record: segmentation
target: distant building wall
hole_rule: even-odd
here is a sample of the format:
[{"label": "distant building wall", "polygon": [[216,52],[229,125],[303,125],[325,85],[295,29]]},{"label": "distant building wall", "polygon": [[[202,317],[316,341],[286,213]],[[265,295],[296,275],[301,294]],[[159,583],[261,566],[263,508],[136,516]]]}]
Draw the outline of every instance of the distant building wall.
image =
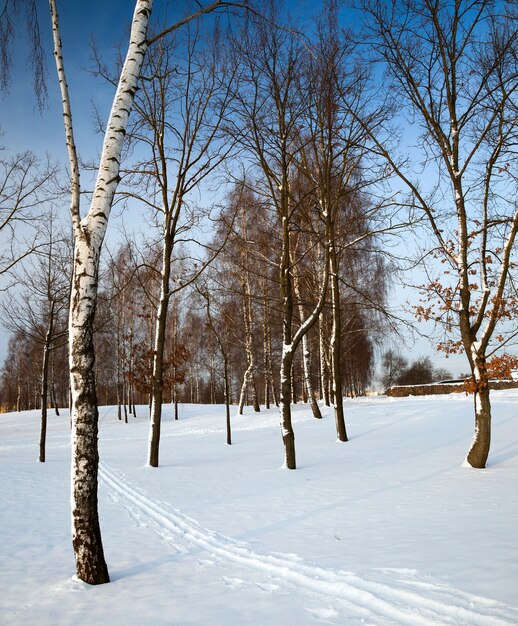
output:
[{"label": "distant building wall", "polygon": [[[386,396],[396,397],[419,396],[457,393],[466,392],[464,382],[453,382],[451,383],[445,382],[443,383],[436,383],[421,385],[395,386],[386,390]],[[518,380],[504,380],[500,381],[490,381],[490,389],[496,390],[501,389],[509,389],[518,388]]]}]

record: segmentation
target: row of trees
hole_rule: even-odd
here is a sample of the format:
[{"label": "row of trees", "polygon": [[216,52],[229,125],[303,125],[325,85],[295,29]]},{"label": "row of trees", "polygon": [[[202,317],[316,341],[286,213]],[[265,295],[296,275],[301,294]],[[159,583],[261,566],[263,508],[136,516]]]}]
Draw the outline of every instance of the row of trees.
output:
[{"label": "row of trees", "polygon": [[384,388],[387,389],[395,385],[413,385],[426,384],[443,381],[451,379],[451,374],[447,369],[435,367],[429,357],[420,357],[410,362],[400,354],[393,350],[387,350],[383,355],[381,366],[381,382]]},{"label": "row of trees", "polygon": [[[277,271],[279,242],[272,236],[270,215],[258,198],[241,185],[229,194],[228,205],[215,224],[215,234],[208,247],[221,250],[221,236],[227,243],[194,288],[184,289],[173,296],[164,337],[163,382],[164,402],[223,402],[238,403],[241,411],[244,404],[262,405],[278,404],[282,322]],[[48,220],[50,245],[17,271],[17,288],[3,304],[4,324],[13,332],[2,376],[2,401],[9,410],[32,408],[48,403],[63,405],[68,403],[66,328],[71,253],[63,235],[56,236],[56,226]],[[125,243],[105,260],[95,328],[97,389],[100,403],[118,405],[120,418],[132,411],[134,404],[152,404],[153,345],[160,299],[159,242],[151,242],[137,253],[135,243]],[[381,324],[377,311],[370,306],[375,299],[382,306],[381,293],[368,293],[368,274],[383,267],[378,252],[348,249],[340,278],[350,289],[342,288],[340,310],[343,322],[341,337],[341,387],[346,396],[364,394],[373,374],[375,340]],[[292,374],[292,402],[312,400],[316,417],[320,417],[316,397],[328,404],[333,400],[330,302],[325,304],[316,327],[308,335],[304,350],[296,353]],[[315,297],[319,268],[312,262],[300,261],[295,314],[297,322],[304,319],[306,303]],[[171,268],[173,277],[182,274],[187,257],[174,259]],[[225,395],[225,359],[227,363],[227,391]],[[359,294],[363,288],[367,297],[363,303]],[[382,285],[382,278],[377,276],[377,286]]]},{"label": "row of trees", "polygon": [[[363,31],[352,34],[341,29],[337,2],[328,0],[305,38],[277,2],[211,2],[173,25],[150,20],[152,1],[137,0],[127,54],[112,74],[97,57],[97,73],[116,87],[88,212],[81,214],[80,174],[55,1],[50,0],[56,67],[60,85],[71,177],[71,211],[74,240],[69,302],[68,335],[74,454],[73,493],[74,544],[80,578],[95,583],[108,581],[97,515],[97,371],[95,348],[115,356],[115,388],[119,403],[134,404],[135,394],[150,391],[151,427],[148,462],[157,467],[164,391],[176,397],[190,350],[194,380],[201,380],[203,367],[214,380],[218,357],[223,374],[225,399],[230,402],[233,376],[241,380],[240,407],[248,394],[257,409],[260,383],[266,403],[278,396],[287,468],[295,469],[295,437],[291,421],[295,371],[303,371],[300,384],[311,401],[317,383],[323,399],[333,400],[338,440],[348,441],[342,402],[345,383],[360,389],[371,366],[372,340],[385,299],[388,265],[379,249],[389,233],[412,225],[427,280],[420,287],[423,300],[416,308],[417,317],[433,321],[444,334],[439,346],[447,352],[464,351],[470,364],[475,401],[476,435],[467,457],[473,467],[485,467],[490,441],[489,364],[492,355],[511,343],[516,331],[501,321],[513,319],[518,300],[513,280],[515,236],[518,231],[516,196],[516,47],[517,37],[512,4],[481,0],[456,0],[452,3],[362,0]],[[109,286],[98,290],[101,252],[112,205],[118,199],[147,214],[160,233],[139,258],[131,247],[121,250],[108,265]],[[214,238],[195,236],[197,224],[209,219],[206,197],[223,175],[234,184],[220,213]],[[206,38],[194,18],[227,6],[243,11],[243,21],[234,13],[227,24],[213,22]],[[196,288],[197,314],[185,312],[186,288]],[[415,146],[411,159],[398,150],[408,128]],[[207,340],[204,363],[184,337]],[[361,356],[346,374],[344,354],[354,354],[355,345]],[[236,345],[241,353],[241,374],[236,372]],[[196,246],[208,252],[192,259]],[[194,333],[196,324],[210,332]],[[103,316],[103,298],[110,304]]]}]

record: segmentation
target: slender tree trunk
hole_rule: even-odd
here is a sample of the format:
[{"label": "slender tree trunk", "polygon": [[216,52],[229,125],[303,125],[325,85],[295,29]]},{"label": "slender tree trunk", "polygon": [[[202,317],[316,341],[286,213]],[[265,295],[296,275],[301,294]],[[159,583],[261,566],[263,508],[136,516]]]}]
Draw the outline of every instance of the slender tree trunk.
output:
[{"label": "slender tree trunk", "polygon": [[228,360],[225,354],[224,357],[224,381],[225,397],[226,419],[226,441],[227,445],[231,445],[232,442],[231,431],[230,400],[229,372]]},{"label": "slender tree trunk", "polygon": [[337,436],[339,441],[346,442],[347,438],[344,415],[341,364],[341,322],[340,297],[337,256],[333,242],[330,247],[330,271],[333,317],[331,343],[334,406],[335,410],[335,417]]},{"label": "slender tree trunk", "polygon": [[56,359],[52,358],[51,373],[51,392],[50,390],[51,398],[51,402],[53,407],[55,411],[56,416],[60,416],[59,411],[56,393],[55,384],[55,376],[54,372],[55,360]]},{"label": "slender tree trunk", "polygon": [[326,354],[326,346],[324,325],[325,323],[323,313],[320,313],[318,326],[319,334],[319,352],[320,360],[319,364],[320,380],[320,392],[321,398],[324,402],[325,406],[330,406],[330,402],[328,385],[329,377],[329,371]]},{"label": "slender tree trunk", "polygon": [[160,300],[157,313],[153,360],[152,395],[151,418],[148,455],[148,464],[152,467],[158,467],[159,463],[159,448],[161,425],[163,386],[163,361],[165,342],[166,323],[169,298],[170,255],[165,244],[164,249]]},{"label": "slender tree trunk", "polygon": [[306,404],[308,403],[308,399],[307,388],[305,382],[304,360],[304,358],[302,358],[300,364],[301,371],[300,372],[300,376],[302,383],[301,385],[302,401],[305,405]]},{"label": "slender tree trunk", "polygon": [[292,361],[291,376],[292,400],[292,404],[297,404],[298,399],[297,392],[296,384],[295,369],[293,362]]},{"label": "slender tree trunk", "polygon": [[269,315],[265,290],[264,280],[262,284],[263,286],[263,361],[264,383],[264,401],[266,410],[270,408],[270,383],[271,371],[269,365],[268,353],[269,351],[269,330],[268,326],[269,324],[268,315]]},{"label": "slender tree trunk", "polygon": [[209,370],[210,386],[210,404],[215,405],[215,373],[214,358],[214,354],[211,349],[210,360]]},{"label": "slender tree trunk", "polygon": [[[292,370],[294,354],[294,347],[292,343],[293,295],[292,285],[289,222],[287,218],[287,205],[283,211],[282,223],[283,245],[280,262],[280,275],[281,297],[284,303],[283,318],[283,352],[281,360],[280,377],[280,409],[282,436],[285,449],[285,464],[288,469],[296,469],[295,440],[291,412],[292,390]],[[283,189],[287,189],[287,176],[283,182]],[[287,203],[287,198],[283,201]]]},{"label": "slender tree trunk", "polygon": [[116,355],[116,386],[117,406],[117,410],[118,420],[122,420],[121,407],[121,396],[120,363],[121,357],[120,326],[117,322],[117,332]]},{"label": "slender tree trunk", "polygon": [[55,415],[58,416],[60,415],[59,410],[56,393],[55,389],[55,385],[54,381],[52,381],[51,388],[51,400],[55,411]]},{"label": "slender tree trunk", "polygon": [[281,365],[281,369],[280,376],[281,380],[280,389],[280,409],[282,436],[285,449],[285,466],[289,469],[296,469],[295,437],[292,423],[290,402],[292,394],[291,375],[293,360],[292,344],[285,344]]},{"label": "slender tree trunk", "polygon": [[200,404],[201,400],[200,391],[200,383],[199,368],[199,364],[197,361],[195,364],[195,371],[196,375],[195,382],[195,402],[196,404]]},{"label": "slender tree trunk", "polygon": [[41,380],[41,423],[39,447],[39,462],[45,462],[46,444],[47,420],[48,381],[50,346],[52,341],[52,337],[54,317],[54,302],[52,302],[49,317],[49,321],[43,349],[43,356]]},{"label": "slender tree trunk", "polygon": [[[309,346],[309,338],[307,334],[305,334],[302,339],[302,359],[303,367],[304,387],[307,394],[307,399],[311,407],[313,415],[316,419],[321,419],[322,417],[319,407],[314,395],[311,377],[311,354]],[[295,294],[298,300],[298,307],[300,320],[303,324],[305,317],[304,308],[302,302],[300,288],[298,280],[294,280]]]},{"label": "slender tree trunk", "polygon": [[17,362],[17,388],[16,411],[21,413],[21,395],[22,391],[21,380],[21,358],[20,353],[18,353]]},{"label": "slender tree trunk", "polygon": [[[248,265],[248,256],[246,248],[242,255],[243,269],[241,275],[244,326],[245,330],[245,344],[247,363],[247,368],[244,374],[240,397],[238,413],[242,416],[246,393],[250,388],[252,391],[252,400],[255,413],[260,411],[255,381],[255,357],[253,345],[253,332],[252,309],[251,294]],[[243,218],[243,234],[246,241],[246,215]],[[244,246],[247,245],[245,240]]]},{"label": "slender tree trunk", "polygon": [[276,407],[279,407],[279,402],[277,392],[274,381],[273,372],[273,365],[270,322],[270,311],[267,299],[266,291],[265,290],[264,295],[263,312],[264,310],[264,326],[263,330],[264,340],[264,347],[265,353],[264,357],[265,379],[265,398],[266,408],[270,408],[270,393]]}]

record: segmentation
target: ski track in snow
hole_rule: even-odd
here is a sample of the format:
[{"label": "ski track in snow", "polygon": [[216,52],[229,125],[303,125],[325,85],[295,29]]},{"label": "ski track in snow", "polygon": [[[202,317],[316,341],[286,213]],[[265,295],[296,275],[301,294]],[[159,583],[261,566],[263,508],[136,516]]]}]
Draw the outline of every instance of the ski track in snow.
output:
[{"label": "ski track in snow", "polygon": [[[122,473],[102,463],[99,468],[99,476],[116,500],[122,499],[122,503],[140,526],[147,526],[151,521],[156,527],[155,532],[178,552],[188,553],[193,546],[225,561],[233,562],[268,575],[280,584],[290,584],[301,590],[310,591],[327,600],[338,601],[349,617],[375,625],[441,626],[511,626],[518,623],[518,610],[493,600],[469,594],[439,583],[410,577],[400,570],[382,570],[385,581],[371,580],[343,570],[326,569],[316,565],[308,564],[295,555],[278,553],[266,554],[254,553],[247,544],[209,530],[164,502],[156,501],[127,481]],[[258,586],[273,593],[280,587],[272,583]],[[328,617],[335,617],[335,609],[322,609]],[[237,578],[224,578],[225,584],[236,584]],[[315,611],[308,610],[316,616]]]}]

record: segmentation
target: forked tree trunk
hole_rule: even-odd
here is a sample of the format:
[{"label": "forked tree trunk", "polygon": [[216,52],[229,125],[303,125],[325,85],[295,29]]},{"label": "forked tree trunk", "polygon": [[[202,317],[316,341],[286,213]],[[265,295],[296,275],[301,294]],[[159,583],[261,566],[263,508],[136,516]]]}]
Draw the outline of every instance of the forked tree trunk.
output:
[{"label": "forked tree trunk", "polygon": [[69,318],[69,357],[70,361],[72,440],[72,538],[78,578],[90,584],[100,584],[110,581],[104,556],[97,509],[98,457],[98,412],[95,382],[93,328],[97,299],[99,258],[119,177],[123,141],[147,46],[147,30],[153,0],[136,0],[127,54],[122,69],[105,133],[97,177],[88,214],[82,219],[80,212],[80,187],[79,166],[74,138],[70,100],[63,61],[61,37],[55,0],[50,0],[55,60],[62,100],[67,148],[70,162],[72,185],[71,213],[74,233],[74,259]]}]

